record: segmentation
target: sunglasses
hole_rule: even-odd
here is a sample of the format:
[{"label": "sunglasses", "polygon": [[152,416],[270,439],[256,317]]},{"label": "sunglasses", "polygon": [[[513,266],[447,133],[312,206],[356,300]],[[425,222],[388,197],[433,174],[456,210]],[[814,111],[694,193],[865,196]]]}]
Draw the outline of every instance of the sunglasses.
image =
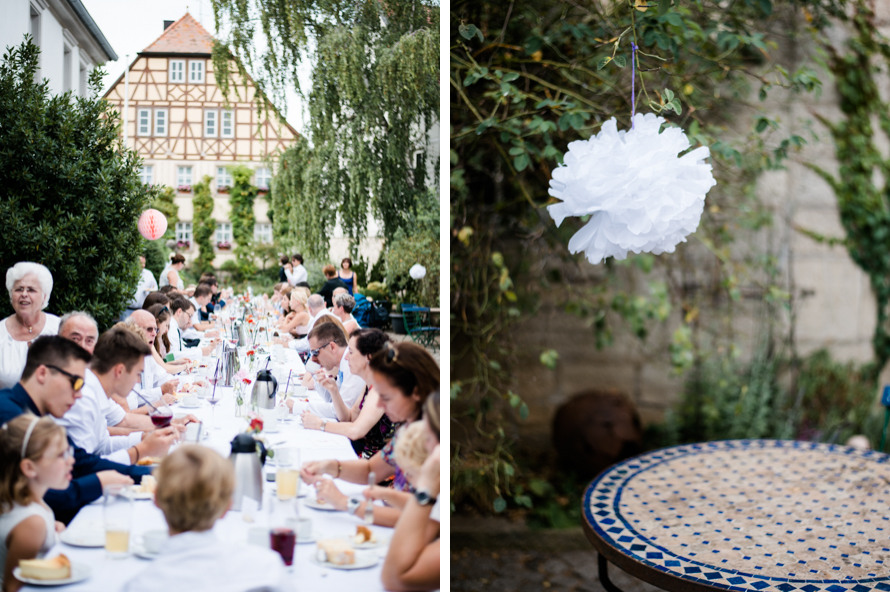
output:
[{"label": "sunglasses", "polygon": [[58,372],[64,375],[69,378],[72,387],[75,392],[80,391],[84,384],[84,378],[68,372],[56,366],[48,364],[45,364],[46,367]]},{"label": "sunglasses", "polygon": [[329,342],[325,344],[316,349],[311,349],[309,353],[310,353],[310,357],[317,357],[322,349],[323,349],[329,345],[334,342]]}]

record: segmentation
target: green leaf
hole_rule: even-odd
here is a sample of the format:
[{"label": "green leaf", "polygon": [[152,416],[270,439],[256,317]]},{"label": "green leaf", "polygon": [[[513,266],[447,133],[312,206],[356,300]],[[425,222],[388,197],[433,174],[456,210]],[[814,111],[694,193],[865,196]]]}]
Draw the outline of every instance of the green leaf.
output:
[{"label": "green leaf", "polygon": [[768,16],[771,15],[773,8],[771,0],[759,0],[759,5],[764,14]]},{"label": "green leaf", "polygon": [[459,33],[466,39],[472,39],[475,35],[481,43],[484,39],[482,32],[476,26],[472,24],[461,24],[459,27]]},{"label": "green leaf", "polygon": [[507,504],[503,497],[499,497],[494,500],[493,504],[493,508],[496,513],[501,513],[507,508]]},{"label": "green leaf", "polygon": [[524,170],[528,167],[530,163],[530,159],[528,155],[524,153],[520,155],[515,158],[513,163],[516,170],[520,172]]},{"label": "green leaf", "polygon": [[510,464],[506,463],[504,463],[504,471],[505,475],[509,477],[514,475],[515,473],[514,467]]},{"label": "green leaf", "polygon": [[526,403],[524,402],[520,404],[519,411],[519,415],[521,420],[526,420],[529,414],[529,409]]},{"label": "green leaf", "polygon": [[614,58],[614,62],[618,67],[623,68],[625,67],[627,62],[626,57],[622,55],[619,55]]},{"label": "green leaf", "polygon": [[539,359],[542,364],[551,370],[555,370],[557,361],[559,357],[559,353],[554,349],[549,349],[541,352]]},{"label": "green leaf", "polygon": [[755,129],[756,133],[761,133],[769,126],[769,122],[767,118],[763,117],[759,117],[756,124]]},{"label": "green leaf", "polygon": [[606,66],[611,60],[611,56],[607,56],[602,58],[597,62],[597,70],[600,70]]},{"label": "green leaf", "polygon": [[674,92],[669,89],[664,89],[663,95],[664,97],[665,103],[668,103],[672,101],[674,97]]},{"label": "green leaf", "polygon": [[510,72],[506,74],[505,74],[503,78],[504,83],[505,82],[510,82],[515,80],[519,78],[519,74],[515,72]]},{"label": "green leaf", "polygon": [[511,148],[510,147],[509,154],[514,156],[518,155],[523,154],[526,152],[524,148],[516,146]]},{"label": "green leaf", "polygon": [[682,20],[679,14],[675,12],[671,12],[664,18],[668,23],[674,26],[678,26],[678,27],[682,26]]},{"label": "green leaf", "polygon": [[658,0],[658,15],[661,16],[665,15],[671,7],[671,0]]}]

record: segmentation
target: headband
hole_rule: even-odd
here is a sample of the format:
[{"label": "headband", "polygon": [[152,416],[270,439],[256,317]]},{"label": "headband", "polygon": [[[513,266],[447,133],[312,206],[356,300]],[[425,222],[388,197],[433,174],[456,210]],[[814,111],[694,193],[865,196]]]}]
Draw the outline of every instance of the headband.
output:
[{"label": "headband", "polygon": [[34,417],[26,431],[22,446],[21,455],[22,459],[26,458],[26,452],[29,442],[30,438],[35,427],[40,418]]}]

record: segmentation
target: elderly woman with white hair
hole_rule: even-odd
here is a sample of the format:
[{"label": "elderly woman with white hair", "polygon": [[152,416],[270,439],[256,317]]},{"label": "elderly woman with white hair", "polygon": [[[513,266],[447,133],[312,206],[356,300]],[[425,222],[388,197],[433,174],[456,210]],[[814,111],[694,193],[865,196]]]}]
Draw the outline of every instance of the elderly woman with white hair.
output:
[{"label": "elderly woman with white hair", "polygon": [[49,270],[41,264],[30,262],[19,262],[7,271],[6,286],[11,298],[14,314],[0,321],[0,388],[10,388],[18,382],[24,369],[29,345],[33,340],[42,335],[57,335],[60,323],[59,317],[42,311],[48,304],[53,285],[53,279]]}]

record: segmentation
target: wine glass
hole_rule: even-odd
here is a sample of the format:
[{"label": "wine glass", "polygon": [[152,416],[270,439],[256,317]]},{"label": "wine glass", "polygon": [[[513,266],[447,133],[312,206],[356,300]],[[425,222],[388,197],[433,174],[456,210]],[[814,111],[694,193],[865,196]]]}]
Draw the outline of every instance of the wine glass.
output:
[{"label": "wine glass", "polygon": [[205,399],[212,405],[212,413],[211,422],[214,430],[221,429],[217,424],[215,420],[215,411],[216,405],[222,398],[222,392],[218,396],[214,390],[210,398]]},{"label": "wine glass", "polygon": [[169,407],[165,406],[153,409],[149,412],[149,417],[156,428],[164,428],[170,426],[173,416],[172,410]]}]

